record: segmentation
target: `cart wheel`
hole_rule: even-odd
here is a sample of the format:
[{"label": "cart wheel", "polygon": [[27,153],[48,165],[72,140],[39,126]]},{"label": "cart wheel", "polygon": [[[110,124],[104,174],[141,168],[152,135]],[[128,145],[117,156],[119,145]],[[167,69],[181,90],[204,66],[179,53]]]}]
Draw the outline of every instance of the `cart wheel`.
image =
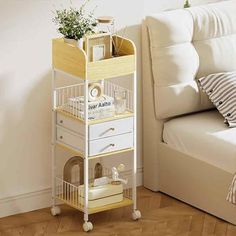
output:
[{"label": "cart wheel", "polygon": [[51,212],[52,216],[55,216],[60,215],[61,211],[60,207],[56,206],[54,206],[51,208]]},{"label": "cart wheel", "polygon": [[90,222],[85,222],[83,225],[83,230],[86,232],[92,231],[93,229],[93,224]]},{"label": "cart wheel", "polygon": [[84,222],[83,227],[83,228],[85,232],[89,232],[89,231],[93,230],[93,224],[90,222]]},{"label": "cart wheel", "polygon": [[134,210],[134,212],[132,214],[132,218],[133,220],[137,220],[141,218],[141,212],[138,210]]}]

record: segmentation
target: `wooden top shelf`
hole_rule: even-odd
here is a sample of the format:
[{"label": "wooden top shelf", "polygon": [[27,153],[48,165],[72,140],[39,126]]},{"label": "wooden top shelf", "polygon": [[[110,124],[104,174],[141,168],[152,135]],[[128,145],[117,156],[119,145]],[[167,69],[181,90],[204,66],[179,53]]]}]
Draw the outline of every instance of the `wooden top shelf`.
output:
[{"label": "wooden top shelf", "polygon": [[52,44],[52,63],[54,68],[80,78],[80,79],[97,80],[105,79],[122,76],[126,75],[131,74],[136,71],[136,49],[134,43],[130,40],[123,38],[119,36],[113,36],[113,41],[117,43],[117,48],[119,48],[119,56],[114,57],[94,62],[88,62],[87,57],[85,51],[73,45],[64,42],[63,38],[57,39],[53,39]]}]

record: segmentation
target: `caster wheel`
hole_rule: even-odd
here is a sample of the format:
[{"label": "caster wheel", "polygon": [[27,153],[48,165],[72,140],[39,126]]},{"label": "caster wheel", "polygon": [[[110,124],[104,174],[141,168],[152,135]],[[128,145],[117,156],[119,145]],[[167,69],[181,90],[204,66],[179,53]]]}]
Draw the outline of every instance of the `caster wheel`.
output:
[{"label": "caster wheel", "polygon": [[90,222],[85,222],[83,225],[83,230],[86,232],[92,231],[93,229],[93,224]]},{"label": "caster wheel", "polygon": [[55,216],[60,215],[61,211],[60,207],[56,206],[55,206],[51,208],[51,212],[52,216]]},{"label": "caster wheel", "polygon": [[135,210],[132,214],[132,218],[133,220],[137,220],[141,218],[141,212],[139,210]]}]

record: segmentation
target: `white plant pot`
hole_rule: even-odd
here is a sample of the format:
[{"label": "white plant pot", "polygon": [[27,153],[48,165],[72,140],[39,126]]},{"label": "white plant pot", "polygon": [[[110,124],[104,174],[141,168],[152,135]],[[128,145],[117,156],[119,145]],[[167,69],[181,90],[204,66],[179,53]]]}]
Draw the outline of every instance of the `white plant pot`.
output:
[{"label": "white plant pot", "polygon": [[83,49],[83,42],[84,42],[83,38],[82,38],[78,40],[77,43],[77,47],[81,49]]},{"label": "white plant pot", "polygon": [[69,44],[77,46],[77,41],[74,39],[64,38],[64,42]]},{"label": "white plant pot", "polygon": [[83,38],[82,38],[77,41],[74,39],[64,38],[64,42],[75,46],[81,49],[83,49],[83,42],[84,42]]}]

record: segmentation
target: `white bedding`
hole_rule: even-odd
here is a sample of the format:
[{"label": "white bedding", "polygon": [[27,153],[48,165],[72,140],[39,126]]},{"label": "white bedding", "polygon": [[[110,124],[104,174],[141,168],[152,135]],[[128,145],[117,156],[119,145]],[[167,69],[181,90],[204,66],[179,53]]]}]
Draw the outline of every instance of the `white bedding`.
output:
[{"label": "white bedding", "polygon": [[212,111],[204,112],[185,116],[173,119],[169,121],[164,124],[163,139],[165,143],[181,152],[188,154],[196,158],[215,166],[220,168],[230,173],[235,173],[236,169],[236,128],[229,128],[223,123],[223,119],[217,110]]}]

